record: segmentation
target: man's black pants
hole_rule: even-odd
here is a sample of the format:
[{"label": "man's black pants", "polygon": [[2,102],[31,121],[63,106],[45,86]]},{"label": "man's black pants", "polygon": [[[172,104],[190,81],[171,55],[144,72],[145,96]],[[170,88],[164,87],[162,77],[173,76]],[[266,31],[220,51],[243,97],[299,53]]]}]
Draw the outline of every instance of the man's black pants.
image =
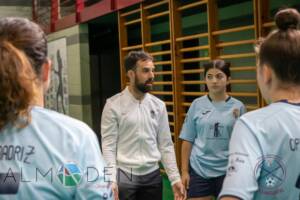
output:
[{"label": "man's black pants", "polygon": [[138,176],[125,172],[119,169],[118,172],[118,182],[119,196],[120,200],[162,200],[162,178],[160,174],[160,170],[158,169],[151,173],[146,175]]}]

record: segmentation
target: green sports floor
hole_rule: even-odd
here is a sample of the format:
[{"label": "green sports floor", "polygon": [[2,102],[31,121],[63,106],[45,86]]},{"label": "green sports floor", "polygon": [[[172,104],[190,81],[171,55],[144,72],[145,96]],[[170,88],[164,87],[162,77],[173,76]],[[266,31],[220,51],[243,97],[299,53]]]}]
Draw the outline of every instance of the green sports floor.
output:
[{"label": "green sports floor", "polygon": [[164,173],[162,174],[163,182],[163,200],[173,200],[174,198],[170,182],[168,179],[166,174]]}]

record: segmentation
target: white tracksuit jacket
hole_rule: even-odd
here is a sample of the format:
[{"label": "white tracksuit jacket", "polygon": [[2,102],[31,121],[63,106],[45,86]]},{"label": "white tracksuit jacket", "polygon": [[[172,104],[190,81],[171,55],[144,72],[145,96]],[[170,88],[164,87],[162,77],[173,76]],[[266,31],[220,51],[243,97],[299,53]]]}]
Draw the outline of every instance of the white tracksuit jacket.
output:
[{"label": "white tracksuit jacket", "polygon": [[102,115],[101,126],[102,144],[103,156],[107,163],[111,167],[111,180],[116,182],[116,168],[119,168],[129,173],[131,172],[135,175],[145,175],[150,173],[159,168],[158,162],[161,161],[171,182],[172,185],[180,180],[180,176],[177,167],[173,143],[171,137],[168,121],[167,111],[164,102],[152,95],[147,93],[142,101],[137,100],[130,92],[128,88],[123,90],[123,91],[108,99],[105,105]]}]

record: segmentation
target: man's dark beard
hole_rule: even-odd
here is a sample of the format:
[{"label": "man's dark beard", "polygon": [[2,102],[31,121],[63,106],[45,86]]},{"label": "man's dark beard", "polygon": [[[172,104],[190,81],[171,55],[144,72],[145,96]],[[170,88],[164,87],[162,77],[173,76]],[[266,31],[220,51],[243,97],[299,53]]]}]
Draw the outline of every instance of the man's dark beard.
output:
[{"label": "man's dark beard", "polygon": [[135,86],[140,92],[145,93],[146,93],[152,90],[152,84],[151,86],[149,85],[145,85],[148,83],[152,83],[153,80],[151,79],[148,80],[144,83],[138,83],[138,79],[136,77],[135,82]]}]

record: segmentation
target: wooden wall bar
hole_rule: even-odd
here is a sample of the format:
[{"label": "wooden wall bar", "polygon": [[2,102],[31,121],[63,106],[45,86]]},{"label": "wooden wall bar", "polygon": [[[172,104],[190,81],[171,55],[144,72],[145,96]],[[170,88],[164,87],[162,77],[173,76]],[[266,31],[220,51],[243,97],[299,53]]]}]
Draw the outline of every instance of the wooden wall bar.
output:
[{"label": "wooden wall bar", "polygon": [[[180,141],[178,137],[187,111],[193,100],[198,97],[206,94],[203,70],[203,64],[215,59],[222,59],[231,62],[231,90],[229,94],[245,103],[249,112],[266,105],[262,99],[256,81],[256,56],[254,50],[255,43],[258,38],[264,36],[274,28],[272,13],[280,7],[278,6],[269,7],[275,3],[271,0],[255,0],[233,1],[228,2],[215,0],[157,0],[155,1],[146,1],[134,6],[119,11],[119,33],[122,80],[122,88],[126,87],[126,78],[123,67],[123,58],[131,50],[143,49],[149,52],[155,58],[156,72],[156,82],[152,94],[156,95],[165,102],[168,110],[170,124],[178,161],[180,161]],[[299,3],[295,2],[291,5],[300,8]],[[276,5],[280,4],[277,0]]]}]

